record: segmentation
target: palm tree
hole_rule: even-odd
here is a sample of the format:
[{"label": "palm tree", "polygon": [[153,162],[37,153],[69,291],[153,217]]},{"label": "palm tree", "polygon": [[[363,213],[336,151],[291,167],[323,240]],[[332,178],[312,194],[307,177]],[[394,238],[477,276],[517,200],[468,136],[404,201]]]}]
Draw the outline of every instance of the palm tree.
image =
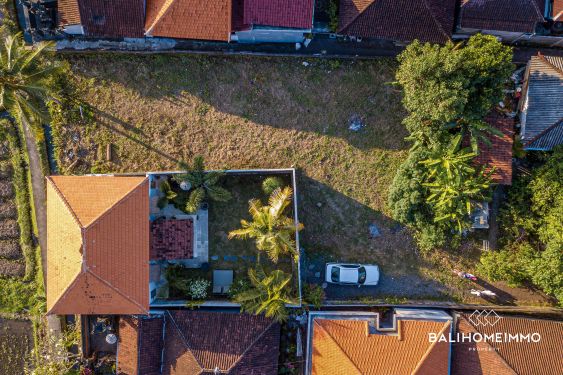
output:
[{"label": "palm tree", "polygon": [[256,314],[262,314],[275,320],[281,322],[286,321],[288,314],[285,304],[295,304],[295,302],[289,295],[290,282],[292,277],[280,270],[276,270],[267,275],[260,267],[257,270],[249,269],[248,274],[252,287],[245,291],[241,292],[234,297],[234,301],[241,304],[241,311]]},{"label": "palm tree", "polygon": [[421,161],[420,164],[422,164],[428,168],[428,178],[454,180],[458,181],[462,175],[475,173],[474,167],[469,162],[477,155],[466,148],[460,149],[462,139],[462,135],[460,134],[454,137],[444,149],[440,149],[434,153],[433,157],[429,159]]},{"label": "palm tree", "polygon": [[241,229],[231,231],[228,236],[229,239],[236,238],[242,239],[253,238],[259,251],[266,252],[271,260],[277,264],[280,254],[290,254],[296,259],[298,255],[293,235],[304,227],[301,223],[296,224],[293,219],[284,215],[284,211],[290,203],[293,193],[291,187],[286,187],[282,189],[278,188],[270,195],[268,205],[264,206],[261,201],[257,199],[253,199],[249,201],[249,212],[252,217],[252,221],[241,220]]},{"label": "palm tree", "polygon": [[193,165],[189,167],[187,173],[174,176],[174,180],[180,184],[185,183],[189,183],[191,190],[185,206],[185,211],[189,213],[193,213],[197,211],[203,202],[208,198],[215,201],[225,202],[231,199],[231,193],[223,187],[219,186],[219,181],[225,173],[218,171],[214,171],[206,172],[203,157],[198,155],[194,160]]},{"label": "palm tree", "polygon": [[463,135],[467,134],[469,137],[472,151],[476,154],[479,152],[479,141],[491,148],[492,144],[490,137],[492,135],[499,137],[503,137],[504,135],[501,131],[482,120],[468,120],[460,119],[455,126],[460,128]]},{"label": "palm tree", "polygon": [[48,98],[48,78],[58,69],[57,65],[44,66],[40,60],[41,56],[52,43],[40,43],[32,50],[25,48],[20,34],[5,37],[0,46],[0,109],[7,111],[13,117],[25,124],[37,126],[48,117],[45,103]]}]

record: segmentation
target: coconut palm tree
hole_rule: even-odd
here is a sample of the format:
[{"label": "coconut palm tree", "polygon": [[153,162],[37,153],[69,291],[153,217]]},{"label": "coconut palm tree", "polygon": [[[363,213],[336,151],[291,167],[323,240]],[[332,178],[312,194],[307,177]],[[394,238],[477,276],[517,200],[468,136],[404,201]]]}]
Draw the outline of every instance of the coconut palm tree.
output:
[{"label": "coconut palm tree", "polygon": [[24,125],[29,124],[36,127],[49,116],[45,104],[48,97],[48,81],[51,75],[59,68],[55,65],[47,66],[40,61],[46,49],[53,45],[49,43],[40,43],[33,49],[26,49],[19,33],[14,36],[6,36],[0,46],[0,109],[7,111],[13,117],[21,121]]},{"label": "coconut palm tree", "polygon": [[190,192],[185,207],[185,211],[189,213],[193,213],[197,211],[203,202],[208,198],[212,200],[222,202],[229,201],[232,197],[231,193],[227,190],[219,185],[220,180],[225,173],[218,171],[212,171],[206,172],[205,168],[203,156],[196,156],[192,166],[187,168],[189,172],[174,176],[174,180],[180,184],[188,184],[190,187]]},{"label": "coconut palm tree", "polygon": [[268,275],[260,268],[255,269],[249,269],[248,274],[252,286],[250,289],[241,292],[234,297],[234,301],[241,304],[241,311],[256,314],[262,314],[275,320],[281,322],[287,320],[288,314],[285,304],[295,304],[295,302],[289,295],[290,282],[292,277],[280,270],[275,270]]},{"label": "coconut palm tree", "polygon": [[249,212],[252,217],[252,221],[241,220],[241,224],[242,228],[231,231],[228,236],[229,239],[235,238],[242,239],[253,238],[259,251],[266,252],[271,260],[277,264],[280,254],[290,254],[296,259],[298,255],[295,244],[294,236],[295,232],[301,230],[304,226],[300,223],[295,223],[293,219],[284,215],[284,211],[290,203],[293,193],[291,187],[286,187],[282,189],[278,187],[269,197],[268,205],[264,206],[261,201],[257,199],[253,199],[249,201]]}]

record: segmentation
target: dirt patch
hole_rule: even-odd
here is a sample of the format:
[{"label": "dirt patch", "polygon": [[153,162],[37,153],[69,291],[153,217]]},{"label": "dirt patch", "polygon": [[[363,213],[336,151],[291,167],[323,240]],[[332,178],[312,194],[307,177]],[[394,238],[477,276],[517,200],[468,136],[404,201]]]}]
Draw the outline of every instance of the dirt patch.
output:
[{"label": "dirt patch", "polygon": [[4,375],[23,374],[26,361],[33,346],[32,323],[26,320],[11,320],[0,318],[0,375]]}]

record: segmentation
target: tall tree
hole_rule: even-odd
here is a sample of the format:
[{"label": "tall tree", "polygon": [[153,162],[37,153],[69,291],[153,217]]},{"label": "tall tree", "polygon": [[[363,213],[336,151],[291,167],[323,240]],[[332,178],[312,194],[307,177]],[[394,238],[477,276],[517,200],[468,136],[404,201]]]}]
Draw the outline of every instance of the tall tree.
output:
[{"label": "tall tree", "polygon": [[284,215],[284,212],[290,203],[293,195],[293,190],[289,187],[282,188],[277,188],[269,197],[268,205],[264,206],[260,200],[254,199],[249,202],[249,212],[252,217],[252,221],[241,220],[241,229],[234,230],[229,233],[229,239],[235,238],[244,239],[250,238],[254,239],[258,250],[267,253],[269,257],[273,262],[277,263],[280,255],[285,254],[290,254],[295,260],[298,255],[295,245],[294,235],[296,230],[301,230],[304,226],[300,223],[296,224],[292,218]]},{"label": "tall tree", "polygon": [[55,64],[48,64],[41,58],[45,52],[53,44],[47,43],[40,43],[33,49],[26,49],[20,34],[5,37],[0,46],[0,108],[10,113],[11,116],[27,124],[37,126],[49,117],[45,103],[49,96],[49,79],[58,68]]},{"label": "tall tree", "polygon": [[255,269],[249,269],[248,274],[252,287],[240,293],[234,297],[235,302],[240,303],[242,311],[257,314],[263,314],[276,320],[281,322],[287,320],[288,314],[285,304],[295,304],[295,302],[289,295],[291,276],[280,270],[275,270],[268,275],[260,268]]},{"label": "tall tree", "polygon": [[398,58],[400,66],[396,74],[397,83],[401,85],[404,91],[403,103],[410,115],[403,121],[412,135],[419,143],[434,144],[440,141],[439,133],[455,129],[466,134],[472,138],[472,144],[476,150],[477,141],[484,138],[483,133],[501,135],[483,121],[484,116],[503,98],[503,88],[513,69],[511,48],[503,45],[491,36],[477,34],[466,43],[454,44],[450,42],[443,46],[420,43],[416,41],[408,46]]},{"label": "tall tree", "polygon": [[205,200],[209,199],[222,202],[229,201],[232,197],[229,191],[219,185],[224,173],[220,171],[205,171],[205,166],[203,156],[196,156],[192,166],[187,166],[188,172],[183,174],[175,175],[174,180],[180,184],[187,183],[190,185],[190,190],[185,207],[185,211],[189,213],[193,213],[197,211]]}]

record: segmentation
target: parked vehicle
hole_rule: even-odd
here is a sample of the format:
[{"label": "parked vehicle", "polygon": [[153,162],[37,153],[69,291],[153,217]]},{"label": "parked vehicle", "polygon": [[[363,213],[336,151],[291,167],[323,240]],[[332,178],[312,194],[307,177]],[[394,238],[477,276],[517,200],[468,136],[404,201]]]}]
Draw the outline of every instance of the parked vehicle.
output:
[{"label": "parked vehicle", "polygon": [[326,274],[325,279],[327,283],[346,285],[356,285],[360,287],[364,285],[374,286],[378,284],[380,274],[378,265],[347,264],[339,263],[326,263]]}]

